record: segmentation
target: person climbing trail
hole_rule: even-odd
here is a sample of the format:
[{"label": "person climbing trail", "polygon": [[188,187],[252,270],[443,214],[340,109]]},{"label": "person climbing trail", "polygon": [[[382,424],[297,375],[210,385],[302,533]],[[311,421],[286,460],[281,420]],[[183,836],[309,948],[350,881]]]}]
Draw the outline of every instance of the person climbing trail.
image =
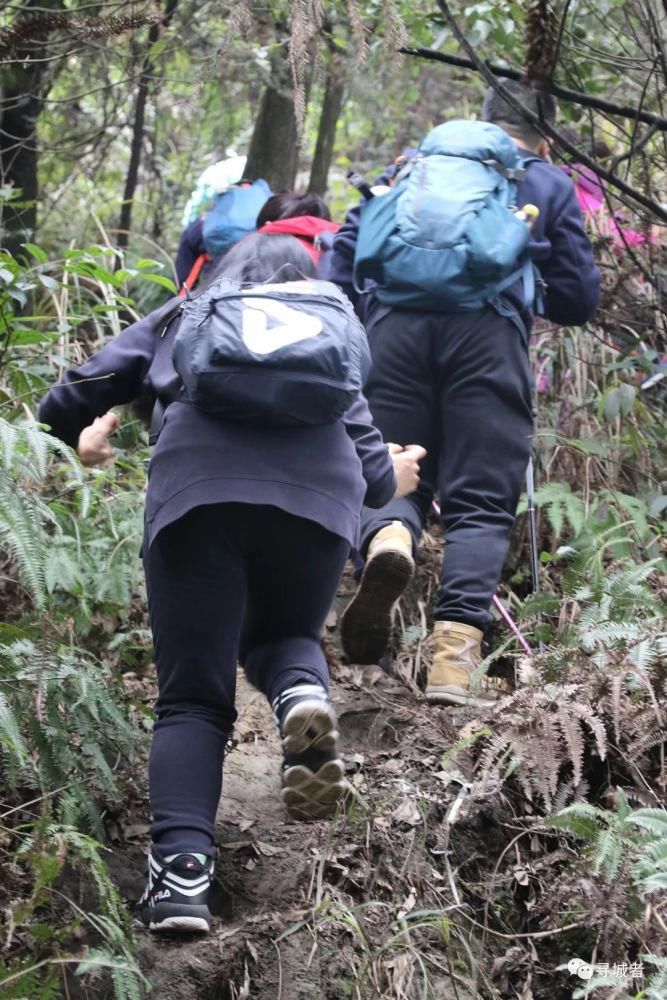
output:
[{"label": "person climbing trail", "polygon": [[332,221],[328,207],[319,195],[310,193],[302,195],[289,191],[272,194],[261,204],[266,192],[263,188],[258,193],[249,187],[234,189],[235,201],[230,204],[231,191],[225,192],[228,202],[219,201],[218,208],[217,226],[214,230],[218,250],[210,243],[206,245],[204,239],[205,217],[201,216],[188,226],[182,234],[175,262],[177,280],[182,296],[210,277],[222,255],[244,236],[254,231],[295,236],[318,265],[323,253],[331,248],[334,236],[340,227]]},{"label": "person climbing trail", "polygon": [[[361,552],[366,561],[358,590],[340,621],[343,648],[353,663],[377,662],[389,645],[395,606],[412,577],[419,540],[436,492],[440,497],[447,546],[434,614],[433,655],[425,693],[430,702],[491,705],[508,687],[497,678],[483,676],[474,689],[471,680],[481,660],[481,640],[501,572],[532,447],[532,386],[527,340],[535,312],[534,263],[543,282],[543,315],[559,325],[580,325],[592,318],[599,298],[599,275],[572,184],[561,170],[547,162],[548,142],[491,88],[484,99],[481,122],[453,121],[437,127],[425,138],[417,157],[395,180],[391,192],[368,200],[361,208],[359,225],[346,224],[335,238],[327,276],[345,290],[363,290],[373,368],[365,389],[374,421],[387,439],[417,441],[426,448],[418,491],[363,514]],[[512,81],[502,81],[517,103],[553,122],[556,100]]]},{"label": "person climbing trail", "polygon": [[221,793],[223,758],[235,722],[236,661],[271,704],[282,747],[282,797],[292,817],[304,819],[328,816],[347,792],[321,634],[350,550],[357,543],[362,504],[381,506],[416,489],[424,448],[387,446],[372,423],[361,385],[369,361],[365,334],[345,296],[331,283],[314,280],[315,264],[306,250],[292,236],[253,234],[227,253],[218,274],[204,291],[186,302],[177,298],[125,330],[85,364],[66,373],[41,402],[40,418],[59,438],[77,448],[83,464],[96,465],[114,459],[109,437],[119,424],[110,407],[133,400],[147,383],[162,404],[161,426],[149,468],[143,556],[159,686],[149,767],[152,842],[146,888],[136,912],[140,924],[154,931],[207,931],[210,925],[208,899],[214,864],[214,821]]}]

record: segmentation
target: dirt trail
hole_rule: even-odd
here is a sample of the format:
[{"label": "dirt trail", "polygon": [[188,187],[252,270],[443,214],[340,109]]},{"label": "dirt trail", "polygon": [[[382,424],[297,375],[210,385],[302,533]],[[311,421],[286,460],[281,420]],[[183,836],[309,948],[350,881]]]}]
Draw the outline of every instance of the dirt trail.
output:
[{"label": "dirt trail", "polygon": [[[326,946],[317,946],[311,933],[297,933],[283,940],[278,947],[271,942],[303,921],[313,903],[327,897],[329,866],[321,863],[329,855],[335,882],[341,879],[344,867],[339,859],[333,860],[342,821],[301,823],[291,821],[280,799],[280,750],[267,703],[239,674],[237,746],[227,759],[217,825],[218,877],[212,907],[218,919],[212,934],[206,939],[184,941],[154,938],[139,932],[141,964],[157,995],[167,1000],[193,997],[226,1000],[242,995],[257,1000],[347,996],[345,978],[353,980],[352,971],[339,956],[334,970]],[[360,786],[362,796],[386,792],[405,770],[399,758],[392,756],[383,788],[367,789],[364,774],[375,771],[388,753],[382,746],[394,739],[391,713],[381,703],[396,698],[403,710],[411,698],[407,691],[371,669],[363,672],[377,689],[367,693],[349,682],[334,682],[332,691],[340,722],[344,750],[353,781]],[[125,896],[139,895],[144,877],[144,849],[137,847],[119,857],[114,868]],[[365,679],[358,670],[356,680]]]},{"label": "dirt trail", "polygon": [[[331,661],[333,702],[336,706],[348,776],[357,793],[354,805],[331,821],[300,823],[290,820],[280,800],[280,750],[268,705],[239,673],[237,745],[227,758],[216,835],[219,853],[212,909],[217,919],[208,938],[189,940],[158,938],[138,930],[140,964],[156,995],[163,1000],[306,1000],[432,997],[441,1000],[465,1000],[480,994],[466,988],[468,959],[457,957],[462,947],[444,948],[449,929],[445,919],[427,915],[452,906],[446,829],[442,821],[460,789],[443,771],[442,754],[454,743],[466,716],[427,707],[412,682],[385,675],[378,667],[360,668],[339,663],[335,610],[328,624],[327,646]],[[146,840],[133,847],[119,846],[112,861],[112,871],[125,898],[137,898],[143,888]],[[487,831],[474,818],[454,852],[452,864],[472,867],[486,852]],[[428,912],[419,929],[408,932],[405,917],[418,911]],[[354,584],[347,578],[336,603],[339,611]],[[411,636],[410,665],[425,651]],[[410,617],[424,620],[415,598]]]}]

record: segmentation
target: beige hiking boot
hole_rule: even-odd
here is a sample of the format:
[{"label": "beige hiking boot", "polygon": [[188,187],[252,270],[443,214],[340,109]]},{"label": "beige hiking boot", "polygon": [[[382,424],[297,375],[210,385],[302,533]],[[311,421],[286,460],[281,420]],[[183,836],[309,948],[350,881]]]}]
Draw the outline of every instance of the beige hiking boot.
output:
[{"label": "beige hiking boot", "polygon": [[499,678],[484,676],[475,681],[475,689],[471,691],[471,678],[481,662],[481,647],[482,631],[472,626],[452,622],[438,621],[434,623],[433,638],[433,661],[429,673],[425,692],[427,700],[436,703],[483,707],[493,705],[500,697],[511,692],[507,682]]},{"label": "beige hiking boot", "polygon": [[343,649],[351,662],[363,664],[378,662],[390,643],[395,606],[407,586],[414,572],[414,561],[412,553],[412,539],[410,533],[400,521],[395,521],[378,531],[369,545],[366,562],[357,592],[343,614],[341,621],[341,638]]}]

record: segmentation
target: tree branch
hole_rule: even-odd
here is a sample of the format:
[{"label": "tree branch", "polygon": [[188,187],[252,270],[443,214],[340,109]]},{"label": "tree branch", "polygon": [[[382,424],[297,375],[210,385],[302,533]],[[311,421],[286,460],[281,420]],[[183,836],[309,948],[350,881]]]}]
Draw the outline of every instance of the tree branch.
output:
[{"label": "tree branch", "polygon": [[465,37],[445,0],[437,0],[438,5],[444,16],[455,38],[467,54],[476,69],[487,81],[513,110],[531,124],[543,137],[556,139],[560,147],[572,156],[575,161],[591,169],[594,173],[631,199],[641,205],[658,218],[667,223],[667,211],[657,202],[645,195],[603,168],[569,141],[563,133],[521,104],[499,81],[483,60],[478,57],[474,49]]},{"label": "tree branch", "polygon": [[[552,83],[545,89],[552,95],[568,102],[603,111],[609,114],[642,122],[655,127],[659,131],[667,131],[667,120],[655,114],[630,106],[623,106],[577,91],[568,89]],[[402,47],[399,51],[403,54],[440,62],[461,68],[481,72],[473,59],[468,59],[424,48]],[[523,72],[484,61],[483,64],[494,77],[502,77],[519,81],[523,80]]]}]

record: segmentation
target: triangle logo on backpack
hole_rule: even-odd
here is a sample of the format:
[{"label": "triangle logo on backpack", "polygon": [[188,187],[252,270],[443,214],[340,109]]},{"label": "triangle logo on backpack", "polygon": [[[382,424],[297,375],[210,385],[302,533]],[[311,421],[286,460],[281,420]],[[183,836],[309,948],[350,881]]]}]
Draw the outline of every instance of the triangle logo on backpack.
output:
[{"label": "triangle logo on backpack", "polygon": [[[284,303],[267,298],[242,298],[245,307],[242,314],[242,339],[251,352],[258,355],[267,355],[295,343],[315,336],[322,332],[323,326],[321,319],[290,307]],[[276,325],[269,326],[269,319],[274,320]]]}]

